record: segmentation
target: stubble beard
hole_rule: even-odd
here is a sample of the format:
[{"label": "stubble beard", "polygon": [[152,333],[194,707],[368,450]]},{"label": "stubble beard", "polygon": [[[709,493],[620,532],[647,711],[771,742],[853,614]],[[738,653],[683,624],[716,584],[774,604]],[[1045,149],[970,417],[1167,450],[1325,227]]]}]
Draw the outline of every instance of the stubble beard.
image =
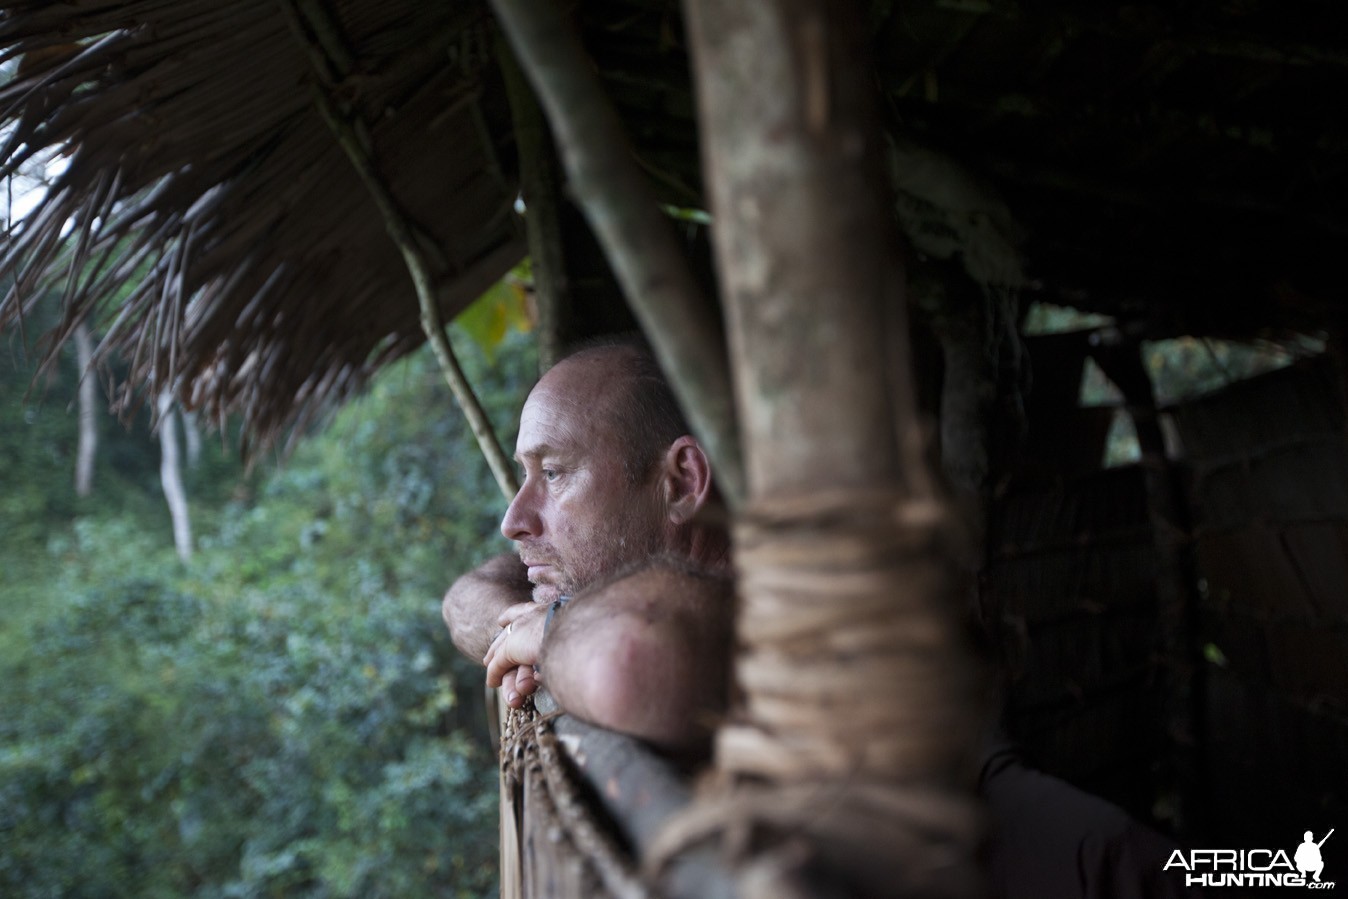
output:
[{"label": "stubble beard", "polygon": [[[563,595],[571,596],[629,567],[654,558],[669,550],[667,537],[659,523],[639,514],[634,510],[576,551],[572,559],[563,559],[552,544],[533,545],[526,551],[531,561],[552,565],[554,577],[552,582],[536,584],[531,595],[535,602],[550,602]],[[523,554],[525,547],[517,547]]]}]

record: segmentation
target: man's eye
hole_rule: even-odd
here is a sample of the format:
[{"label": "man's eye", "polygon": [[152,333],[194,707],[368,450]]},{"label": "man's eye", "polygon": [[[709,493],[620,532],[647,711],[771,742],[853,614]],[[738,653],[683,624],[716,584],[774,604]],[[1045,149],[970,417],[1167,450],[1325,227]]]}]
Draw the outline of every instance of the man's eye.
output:
[{"label": "man's eye", "polygon": [[559,472],[554,469],[543,468],[540,473],[545,480],[550,482],[555,481],[559,476]]}]

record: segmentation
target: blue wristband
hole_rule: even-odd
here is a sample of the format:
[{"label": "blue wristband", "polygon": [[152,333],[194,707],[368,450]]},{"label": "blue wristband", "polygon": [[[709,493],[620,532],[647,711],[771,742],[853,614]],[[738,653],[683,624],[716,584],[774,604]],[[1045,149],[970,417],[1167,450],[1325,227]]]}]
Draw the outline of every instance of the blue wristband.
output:
[{"label": "blue wristband", "polygon": [[571,597],[564,594],[552,603],[546,616],[543,634],[545,638],[555,615],[560,608],[570,601]]}]

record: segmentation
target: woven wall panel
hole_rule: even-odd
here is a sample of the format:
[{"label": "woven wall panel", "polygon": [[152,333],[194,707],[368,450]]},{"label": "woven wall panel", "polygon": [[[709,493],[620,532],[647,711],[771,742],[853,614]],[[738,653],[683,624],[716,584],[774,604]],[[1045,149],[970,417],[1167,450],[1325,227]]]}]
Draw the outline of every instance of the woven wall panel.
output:
[{"label": "woven wall panel", "polygon": [[1157,641],[1154,610],[1145,607],[1130,614],[1097,615],[1072,619],[1036,627],[1023,657],[1018,662],[1013,685],[1013,701],[1021,712],[1041,706],[1071,707],[1087,705],[1108,694],[1154,681],[1154,660]]},{"label": "woven wall panel", "polygon": [[1320,616],[1341,622],[1348,621],[1348,521],[1297,524],[1283,529],[1282,535],[1289,557],[1295,565],[1312,603]]},{"label": "woven wall panel", "polygon": [[1323,360],[1284,369],[1236,384],[1222,391],[1171,409],[1177,431],[1190,458],[1203,463],[1255,455],[1277,447],[1302,443],[1324,435],[1343,436],[1344,416],[1331,368]]},{"label": "woven wall panel", "polygon": [[[1300,444],[1283,444],[1272,449],[1256,448],[1245,456],[1223,462],[1220,466],[1204,470],[1204,459],[1194,460],[1199,472],[1194,490],[1194,503],[1200,532],[1242,526],[1251,522],[1284,522],[1333,519],[1348,520],[1348,443],[1340,436],[1317,435]],[[1238,424],[1234,424],[1229,446],[1237,445],[1241,436]]]},{"label": "woven wall panel", "polygon": [[[1268,841],[1273,833],[1288,831],[1294,844],[1304,829],[1325,830],[1348,818],[1348,722],[1339,717],[1316,714],[1281,694],[1248,681],[1229,669],[1211,668],[1207,680],[1208,716],[1205,766],[1211,823],[1226,835],[1231,845],[1255,845],[1252,840]],[[1348,864],[1348,840],[1335,851]]]},{"label": "woven wall panel", "polygon": [[[1161,698],[1155,690],[1127,689],[1095,697],[1090,703],[1067,709],[1046,709],[1026,712],[1018,717],[1026,744],[1035,760],[1053,773],[1089,789],[1108,779],[1117,779],[1122,771],[1149,772],[1163,745],[1160,721],[1156,711]],[[1115,802],[1126,802],[1128,797],[1106,794]]]},{"label": "woven wall panel", "polygon": [[1097,471],[1089,476],[1013,489],[996,504],[991,527],[993,556],[1012,557],[1031,550],[1049,547],[1081,547],[1103,540],[1148,541],[1149,534],[1141,469],[1134,466]]},{"label": "woven wall panel", "polygon": [[1348,714],[1348,628],[1329,626],[1322,623],[1252,617],[1205,605],[1205,639],[1219,649],[1224,662],[1220,667],[1254,685],[1276,690],[1289,700],[1302,704],[1308,713]]},{"label": "woven wall panel", "polygon": [[[1306,828],[1322,832],[1348,817],[1348,634],[1348,454],[1342,408],[1331,368],[1323,360],[1265,375],[1171,411],[1194,476],[1191,491],[1197,574],[1206,583],[1200,618],[1201,640],[1221,650],[1204,669],[1205,732],[1202,770],[1207,781],[1204,808],[1212,834],[1221,844],[1240,845],[1281,832],[1290,847]],[[1348,843],[1336,851],[1348,862]]]},{"label": "woven wall panel", "polygon": [[1266,626],[1272,685],[1288,696],[1304,700],[1311,706],[1323,706],[1348,713],[1348,629],[1333,628],[1325,625],[1290,622],[1270,622]]},{"label": "woven wall panel", "polygon": [[1155,551],[1149,540],[1131,540],[1116,543],[1062,548],[1018,555],[991,565],[986,597],[1006,614],[1031,622],[1055,621],[1066,617],[1090,616],[1155,604]]},{"label": "woven wall panel", "polygon": [[1295,560],[1286,550],[1283,530],[1258,523],[1234,530],[1201,535],[1196,542],[1197,560],[1205,580],[1210,613],[1221,614],[1228,608],[1251,615],[1313,619],[1318,612]]},{"label": "woven wall panel", "polygon": [[1217,648],[1225,661],[1222,667],[1248,681],[1267,685],[1272,677],[1264,621],[1250,617],[1230,614],[1229,608],[1216,608],[1206,604],[1201,612],[1204,623],[1204,641]]}]

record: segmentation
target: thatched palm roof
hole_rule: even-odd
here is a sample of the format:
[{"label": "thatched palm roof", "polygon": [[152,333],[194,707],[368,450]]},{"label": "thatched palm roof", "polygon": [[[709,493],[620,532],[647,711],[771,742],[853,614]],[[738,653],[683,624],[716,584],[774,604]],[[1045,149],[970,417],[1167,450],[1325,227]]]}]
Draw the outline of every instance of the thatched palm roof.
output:
[{"label": "thatched palm roof", "polygon": [[[55,254],[61,223],[70,218],[131,257],[70,296],[72,322],[144,260],[157,267],[123,309],[107,345],[136,360],[132,378],[168,386],[213,412],[236,411],[264,437],[356,388],[372,371],[422,342],[409,278],[368,194],[317,108],[315,89],[370,129],[376,165],[397,199],[437,249],[442,308],[451,315],[521,256],[513,134],[486,4],[364,0],[300,2],[296,21],[274,0],[221,3],[187,0],[59,4],[4,2],[0,48],[22,64],[0,95],[0,110],[13,127],[2,155],[11,168],[41,146],[67,147],[72,161],[42,209],[13,232],[6,267],[22,276],[0,312],[12,324]],[[1151,333],[1252,333],[1264,327],[1324,327],[1343,314],[1338,254],[1348,230],[1347,32],[1337,26],[1335,3],[1209,0],[1176,8],[1134,4],[1098,6],[1001,0],[872,3],[877,66],[891,131],[940,154],[1001,201],[1018,227],[1028,294],[1118,313]],[[673,0],[588,0],[577,9],[584,38],[659,195],[686,206],[701,202],[695,124],[678,5]],[[303,25],[303,8],[327,10],[337,29],[325,35]],[[951,200],[945,221],[971,216]],[[939,189],[914,203],[946,204]],[[317,45],[331,72],[308,55]]]},{"label": "thatched palm roof", "polygon": [[[77,223],[71,250],[87,230],[90,245],[79,252],[95,269],[99,245],[118,247],[87,291],[71,296],[70,320],[123,285],[139,285],[115,318],[108,345],[134,361],[132,379],[160,387],[177,386],[190,402],[216,412],[237,411],[262,436],[355,388],[376,368],[420,345],[423,339],[408,272],[372,200],[315,105],[318,76],[289,20],[275,1],[7,5],[0,38],[20,66],[0,100],[14,125],[6,146],[11,167],[41,147],[67,147],[71,162],[37,213],[14,228],[7,265],[21,277],[2,309],[12,319],[47,274],[63,290],[65,264],[56,254],[58,229],[67,219]],[[369,124],[378,165],[394,194],[436,248],[444,310],[453,315],[524,255],[512,207],[516,189],[498,159],[506,114],[492,53],[492,34],[481,7],[401,2],[343,4],[345,39],[358,49],[350,75],[324,87],[351,104],[352,116]],[[138,282],[136,272],[152,265],[155,277]]]}]

